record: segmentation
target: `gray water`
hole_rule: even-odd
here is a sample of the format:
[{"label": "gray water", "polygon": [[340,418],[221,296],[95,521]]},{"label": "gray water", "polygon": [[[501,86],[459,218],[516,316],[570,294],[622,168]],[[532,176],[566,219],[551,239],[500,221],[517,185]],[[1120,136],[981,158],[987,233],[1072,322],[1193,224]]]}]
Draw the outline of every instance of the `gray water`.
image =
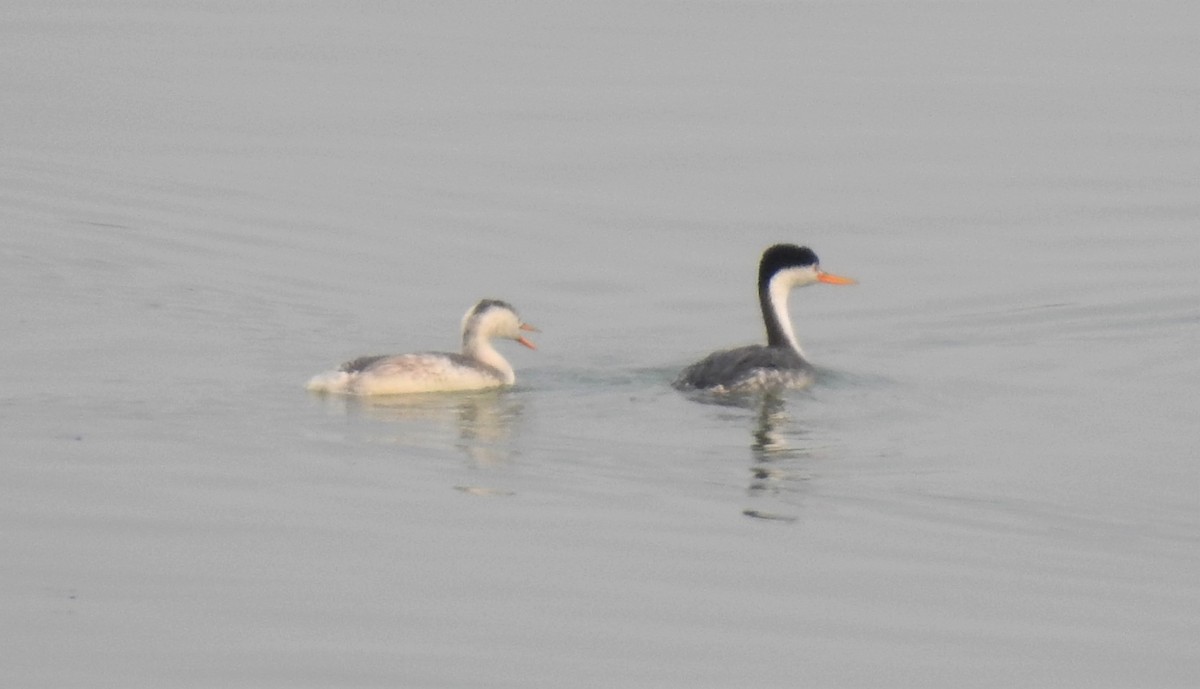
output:
[{"label": "gray water", "polygon": [[[4,2],[0,34],[0,240],[0,684],[6,687],[396,687],[1195,686],[1200,684],[1200,271],[1200,10],[1189,0],[1106,2],[154,3]],[[481,296],[509,299],[541,331],[537,353],[502,343],[519,376],[511,391],[356,402],[307,395],[307,377],[358,354],[456,348],[460,315]],[[813,388],[774,399],[695,400],[668,387],[675,372],[709,351],[762,339],[753,276],[761,248],[780,240],[812,245],[827,270],[859,279],[857,287],[805,287],[791,299],[798,334],[821,373]]]}]

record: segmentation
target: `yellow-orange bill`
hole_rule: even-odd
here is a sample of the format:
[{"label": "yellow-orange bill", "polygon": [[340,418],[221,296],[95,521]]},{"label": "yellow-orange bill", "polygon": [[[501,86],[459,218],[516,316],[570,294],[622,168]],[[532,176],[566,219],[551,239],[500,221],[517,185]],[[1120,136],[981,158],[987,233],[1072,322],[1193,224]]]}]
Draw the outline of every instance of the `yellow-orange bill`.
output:
[{"label": "yellow-orange bill", "polygon": [[836,275],[822,271],[818,271],[818,280],[824,283],[838,285],[848,285],[857,284],[857,281],[851,278]]},{"label": "yellow-orange bill", "polygon": [[531,349],[536,350],[537,348],[533,343],[524,337],[519,337],[516,341],[521,344]]}]

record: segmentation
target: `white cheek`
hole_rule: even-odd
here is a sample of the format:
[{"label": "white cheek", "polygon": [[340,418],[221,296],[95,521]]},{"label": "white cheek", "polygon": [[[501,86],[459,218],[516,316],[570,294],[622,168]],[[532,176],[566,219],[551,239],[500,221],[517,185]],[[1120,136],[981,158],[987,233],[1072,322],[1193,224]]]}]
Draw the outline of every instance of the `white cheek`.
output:
[{"label": "white cheek", "polygon": [[777,305],[785,305],[789,291],[795,287],[809,284],[815,281],[816,277],[815,269],[808,267],[796,267],[781,271],[772,278],[770,285],[770,292],[773,302]]},{"label": "white cheek", "polygon": [[790,268],[780,273],[788,287],[797,287],[809,284],[817,280],[817,268],[813,266]]}]

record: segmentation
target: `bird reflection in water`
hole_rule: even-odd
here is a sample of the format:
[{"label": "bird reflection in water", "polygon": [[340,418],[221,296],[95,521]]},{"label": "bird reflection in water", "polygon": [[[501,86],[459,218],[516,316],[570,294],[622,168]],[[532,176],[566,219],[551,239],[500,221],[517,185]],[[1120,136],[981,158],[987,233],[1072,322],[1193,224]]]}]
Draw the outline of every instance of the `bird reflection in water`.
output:
[{"label": "bird reflection in water", "polygon": [[[745,516],[757,519],[784,522],[795,522],[800,518],[795,514],[796,496],[801,493],[809,477],[803,466],[813,458],[813,448],[795,444],[806,432],[797,427],[787,409],[789,391],[773,390],[756,394],[702,396],[693,398],[703,403],[744,409],[753,413],[753,425],[750,448],[752,462],[747,493],[752,502],[758,505],[742,510]],[[773,503],[781,507],[767,508],[767,503]]]},{"label": "bird reflection in water", "polygon": [[[386,423],[390,431],[401,428],[400,432],[388,432],[390,442],[412,447],[438,449],[453,447],[463,453],[472,469],[495,469],[508,465],[518,453],[513,433],[519,426],[524,404],[508,390],[484,390],[475,392],[382,396],[333,396],[323,398],[327,405],[340,405],[347,414]],[[472,495],[511,495],[512,491],[493,487],[455,485],[456,489]]]},{"label": "bird reflection in water", "polygon": [[[793,427],[786,406],[786,401],[780,393],[770,392],[758,398],[757,417],[750,448],[753,462],[748,493],[752,500],[775,498],[782,504],[792,495],[798,493],[809,477],[799,471],[797,464],[812,457],[809,448],[792,447],[788,442],[789,435],[802,435],[803,431]],[[770,520],[793,522],[799,518],[795,515],[758,509],[748,508],[742,511],[748,517]]]}]

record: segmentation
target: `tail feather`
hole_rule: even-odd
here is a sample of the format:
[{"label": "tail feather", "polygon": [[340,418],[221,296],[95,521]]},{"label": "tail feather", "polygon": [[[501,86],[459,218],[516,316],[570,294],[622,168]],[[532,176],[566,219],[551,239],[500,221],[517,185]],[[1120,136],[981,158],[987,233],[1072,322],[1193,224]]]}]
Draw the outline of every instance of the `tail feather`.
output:
[{"label": "tail feather", "polygon": [[338,370],[336,371],[330,371],[319,374],[309,380],[306,387],[309,391],[324,393],[343,393],[347,392],[352,375],[344,371]]}]

